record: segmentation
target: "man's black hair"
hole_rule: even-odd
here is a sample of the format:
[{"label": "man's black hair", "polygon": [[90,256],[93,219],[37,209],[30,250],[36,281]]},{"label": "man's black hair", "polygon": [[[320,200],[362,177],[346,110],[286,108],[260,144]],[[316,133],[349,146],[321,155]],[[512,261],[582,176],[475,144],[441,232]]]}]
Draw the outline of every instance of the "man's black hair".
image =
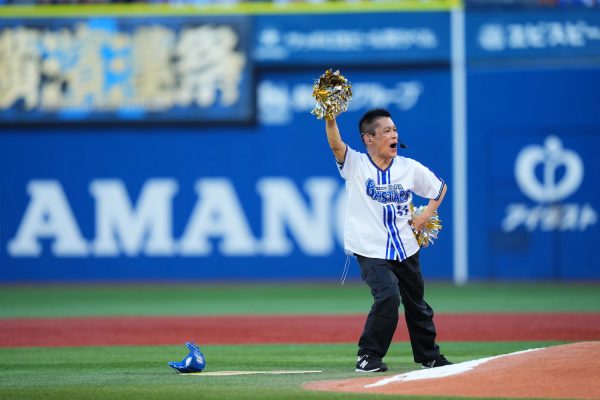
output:
[{"label": "man's black hair", "polygon": [[376,108],[368,111],[363,115],[359,122],[359,130],[361,138],[366,134],[370,134],[374,132],[374,128],[373,123],[377,118],[384,117],[391,117],[390,112],[385,109],[381,108]]}]

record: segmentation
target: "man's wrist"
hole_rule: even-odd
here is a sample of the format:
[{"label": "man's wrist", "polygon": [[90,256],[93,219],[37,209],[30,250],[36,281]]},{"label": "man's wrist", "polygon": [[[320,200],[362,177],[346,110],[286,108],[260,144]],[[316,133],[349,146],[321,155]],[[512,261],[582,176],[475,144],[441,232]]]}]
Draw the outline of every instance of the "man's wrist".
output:
[{"label": "man's wrist", "polygon": [[435,211],[436,210],[432,210],[432,208],[428,206],[424,209],[423,214],[426,218],[427,219],[431,218],[434,215]]}]

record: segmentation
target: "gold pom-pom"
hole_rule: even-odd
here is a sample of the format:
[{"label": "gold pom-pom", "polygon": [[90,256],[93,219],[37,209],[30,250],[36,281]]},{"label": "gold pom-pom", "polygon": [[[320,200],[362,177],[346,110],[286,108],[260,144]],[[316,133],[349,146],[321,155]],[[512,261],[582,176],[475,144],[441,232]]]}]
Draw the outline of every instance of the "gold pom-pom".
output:
[{"label": "gold pom-pom", "polygon": [[[434,243],[434,239],[437,239],[439,232],[442,228],[441,220],[436,210],[433,215],[427,221],[424,228],[420,231],[413,230],[416,239],[420,247],[426,247]],[[412,203],[411,203],[410,207],[413,217],[421,214],[425,210],[426,206],[414,207]]]},{"label": "gold pom-pom", "polygon": [[310,112],[319,119],[331,119],[346,111],[352,96],[351,85],[345,77],[341,74],[339,70],[333,72],[330,68],[313,84],[313,96],[316,101],[316,107]]}]

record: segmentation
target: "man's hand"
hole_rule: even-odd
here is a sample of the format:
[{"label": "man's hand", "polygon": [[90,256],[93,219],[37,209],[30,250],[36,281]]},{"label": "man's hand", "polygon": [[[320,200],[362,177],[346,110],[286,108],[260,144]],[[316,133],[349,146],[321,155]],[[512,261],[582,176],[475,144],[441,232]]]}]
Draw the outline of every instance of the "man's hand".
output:
[{"label": "man's hand", "polygon": [[444,198],[447,190],[447,186],[444,182],[440,196],[437,200],[430,199],[428,204],[426,208],[419,215],[413,216],[412,220],[409,222],[414,230],[418,231],[422,231],[426,226],[427,221],[433,216]]},{"label": "man's hand", "polygon": [[412,228],[417,231],[421,231],[425,228],[427,221],[431,216],[427,209],[424,212],[416,216],[414,216],[411,222]]}]

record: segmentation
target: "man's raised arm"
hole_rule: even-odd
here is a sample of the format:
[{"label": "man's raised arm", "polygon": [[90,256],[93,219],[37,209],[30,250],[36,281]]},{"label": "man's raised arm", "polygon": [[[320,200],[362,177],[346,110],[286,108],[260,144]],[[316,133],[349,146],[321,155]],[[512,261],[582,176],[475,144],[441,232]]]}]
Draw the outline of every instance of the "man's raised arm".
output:
[{"label": "man's raised arm", "polygon": [[346,145],[342,139],[335,119],[326,119],[326,130],[328,142],[334,154],[336,161],[343,164],[344,160],[346,151]]}]

